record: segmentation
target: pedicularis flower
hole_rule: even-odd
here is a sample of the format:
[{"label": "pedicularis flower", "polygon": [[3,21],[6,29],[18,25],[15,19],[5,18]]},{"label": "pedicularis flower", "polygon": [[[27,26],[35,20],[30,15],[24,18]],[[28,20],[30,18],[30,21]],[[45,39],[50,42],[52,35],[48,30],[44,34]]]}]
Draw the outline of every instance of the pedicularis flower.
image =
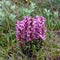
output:
[{"label": "pedicularis flower", "polygon": [[45,22],[45,18],[41,16],[37,16],[34,18],[31,17],[31,16],[28,16],[24,17],[25,18],[21,21],[17,20],[16,25],[16,39],[22,42],[28,42],[29,41],[41,39],[44,40],[46,39],[46,29]]}]

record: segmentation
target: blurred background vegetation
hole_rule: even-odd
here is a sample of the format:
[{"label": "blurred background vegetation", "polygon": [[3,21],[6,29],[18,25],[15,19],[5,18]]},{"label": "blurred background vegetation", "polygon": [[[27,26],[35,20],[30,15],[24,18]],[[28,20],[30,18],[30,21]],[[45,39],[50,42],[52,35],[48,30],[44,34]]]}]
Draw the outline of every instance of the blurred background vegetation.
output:
[{"label": "blurred background vegetation", "polygon": [[16,24],[16,20],[22,20],[24,16],[33,16],[33,17],[37,15],[44,16],[46,19],[47,34],[46,32],[47,37],[46,40],[43,45],[43,48],[39,50],[39,52],[37,54],[37,60],[49,60],[60,59],[59,56],[60,58],[60,43],[59,45],[60,41],[59,42],[60,38],[60,0],[0,0],[0,60],[28,60],[28,56],[27,58],[24,54],[21,53],[19,47],[18,49],[17,42],[15,36],[16,31],[15,28]]}]

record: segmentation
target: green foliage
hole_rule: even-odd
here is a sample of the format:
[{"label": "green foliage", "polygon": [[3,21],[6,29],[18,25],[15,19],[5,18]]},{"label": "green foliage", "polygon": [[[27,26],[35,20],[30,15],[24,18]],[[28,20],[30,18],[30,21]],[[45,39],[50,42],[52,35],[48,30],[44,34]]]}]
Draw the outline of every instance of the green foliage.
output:
[{"label": "green foliage", "polygon": [[35,60],[45,60],[46,58],[46,54],[43,48],[41,50],[40,48],[38,55],[37,54],[37,59]]},{"label": "green foliage", "polygon": [[42,45],[43,41],[41,40],[36,40],[38,41],[33,41],[27,42],[25,46],[22,46],[24,54],[28,56],[29,57],[31,57],[37,53],[42,47]]},{"label": "green foliage", "polygon": [[17,10],[19,10],[19,17],[21,19],[20,17],[27,16],[31,16],[34,12],[35,7],[36,9],[36,3],[32,2],[28,7],[29,8],[23,7],[21,7]]},{"label": "green foliage", "polygon": [[54,11],[53,14],[50,10],[44,9],[43,16],[46,17],[46,23],[47,29],[52,30],[56,30],[60,29],[60,22],[58,18],[58,11]]}]

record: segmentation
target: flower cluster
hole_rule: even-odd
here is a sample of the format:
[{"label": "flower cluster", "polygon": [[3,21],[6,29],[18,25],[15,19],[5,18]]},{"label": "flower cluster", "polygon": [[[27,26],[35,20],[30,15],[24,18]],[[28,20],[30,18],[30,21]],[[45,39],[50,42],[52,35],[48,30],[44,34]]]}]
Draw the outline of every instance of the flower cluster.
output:
[{"label": "flower cluster", "polygon": [[17,20],[16,25],[16,39],[22,42],[24,42],[34,40],[40,39],[45,40],[46,38],[46,32],[45,19],[44,17],[40,16],[37,15],[35,18],[33,18],[30,16],[25,16],[23,20],[21,21]]}]

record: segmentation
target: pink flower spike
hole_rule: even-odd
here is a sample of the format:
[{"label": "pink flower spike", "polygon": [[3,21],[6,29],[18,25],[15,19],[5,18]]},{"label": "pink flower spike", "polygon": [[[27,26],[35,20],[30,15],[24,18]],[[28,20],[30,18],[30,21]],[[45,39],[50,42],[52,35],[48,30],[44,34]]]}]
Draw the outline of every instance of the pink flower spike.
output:
[{"label": "pink flower spike", "polygon": [[45,19],[43,16],[38,16],[38,15],[34,18],[33,18],[30,16],[25,16],[23,20],[21,21],[17,20],[16,23],[16,39],[19,40],[23,40],[21,41],[22,43],[25,42],[35,40],[41,39],[44,40],[46,39],[46,32]]}]

